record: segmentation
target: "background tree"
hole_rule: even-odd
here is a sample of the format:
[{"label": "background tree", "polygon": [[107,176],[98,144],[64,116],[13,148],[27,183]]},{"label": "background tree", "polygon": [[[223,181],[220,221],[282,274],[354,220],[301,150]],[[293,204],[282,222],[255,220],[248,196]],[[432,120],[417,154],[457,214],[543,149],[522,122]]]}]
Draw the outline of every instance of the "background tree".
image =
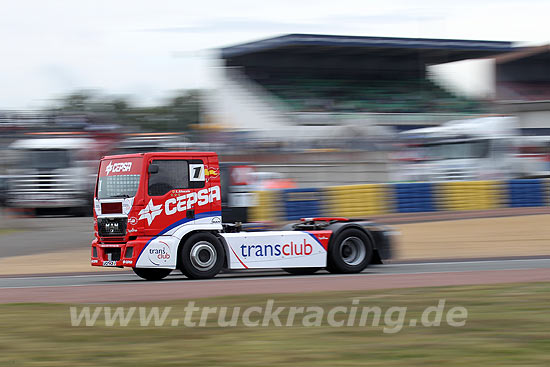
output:
[{"label": "background tree", "polygon": [[190,129],[190,125],[198,123],[201,106],[201,90],[181,90],[176,92],[164,102],[154,106],[135,106],[128,97],[104,95],[98,92],[90,90],[81,90],[67,95],[57,101],[54,107],[47,109],[55,115],[85,115],[93,120],[122,125],[133,130],[159,132],[186,132]]}]

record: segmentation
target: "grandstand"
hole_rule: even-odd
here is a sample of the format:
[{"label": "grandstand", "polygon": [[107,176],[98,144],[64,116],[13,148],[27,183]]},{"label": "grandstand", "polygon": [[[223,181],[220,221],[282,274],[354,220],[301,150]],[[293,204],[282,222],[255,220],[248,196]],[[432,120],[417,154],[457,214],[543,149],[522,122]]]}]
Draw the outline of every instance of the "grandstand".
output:
[{"label": "grandstand", "polygon": [[522,48],[510,53],[499,55],[494,58],[495,90],[496,90],[497,108],[499,112],[514,114],[518,117],[523,135],[550,136],[550,44],[534,47]]},{"label": "grandstand", "polygon": [[496,82],[497,98],[501,100],[518,101],[550,101],[550,45],[526,48],[515,52],[495,57],[496,67]]},{"label": "grandstand", "polygon": [[358,79],[351,75],[332,77],[308,77],[303,75],[282,76],[272,79],[253,79],[258,83],[262,85],[285,103],[292,110],[298,112],[364,112],[391,113],[454,112],[458,111],[469,112],[479,112],[481,105],[476,101],[469,101],[453,95],[429,80],[420,78],[406,79],[393,79],[390,75],[380,80],[373,75]]},{"label": "grandstand", "polygon": [[376,124],[395,126],[399,129],[414,128],[436,124],[452,119],[487,112],[483,101],[470,100],[454,94],[443,88],[430,78],[428,67],[432,65],[505,53],[513,50],[511,42],[489,41],[397,38],[290,34],[282,36],[224,48],[220,50],[223,69],[217,101],[212,101],[211,111],[215,121],[237,129],[250,130],[270,130],[277,127],[305,124],[316,125],[328,125],[358,119]]}]

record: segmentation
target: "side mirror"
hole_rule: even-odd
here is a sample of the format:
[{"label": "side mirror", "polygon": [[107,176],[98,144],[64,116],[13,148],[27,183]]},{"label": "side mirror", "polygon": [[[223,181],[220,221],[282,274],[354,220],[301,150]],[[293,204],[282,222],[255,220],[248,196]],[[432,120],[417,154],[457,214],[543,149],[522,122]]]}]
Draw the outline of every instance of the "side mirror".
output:
[{"label": "side mirror", "polygon": [[159,172],[159,166],[155,164],[150,164],[148,168],[148,173],[151,174],[155,174]]}]

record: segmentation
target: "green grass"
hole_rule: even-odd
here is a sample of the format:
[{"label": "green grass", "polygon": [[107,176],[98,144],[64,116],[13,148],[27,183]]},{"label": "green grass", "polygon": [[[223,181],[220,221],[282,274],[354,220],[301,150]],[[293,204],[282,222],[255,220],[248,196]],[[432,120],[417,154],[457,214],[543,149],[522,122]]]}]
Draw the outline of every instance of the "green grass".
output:
[{"label": "green grass", "polygon": [[15,229],[1,229],[0,227],[0,236],[3,235],[13,233],[13,232],[17,232],[19,230]]},{"label": "green grass", "polygon": [[[454,306],[465,306],[469,313],[464,327],[452,327],[442,323],[441,327],[405,326],[398,334],[383,333],[383,324],[375,328],[368,323],[366,327],[303,327],[299,317],[294,327],[246,327],[239,323],[238,327],[220,328],[212,317],[205,327],[188,328],[183,326],[141,327],[137,317],[126,327],[107,327],[102,320],[94,327],[70,326],[69,305],[47,304],[16,304],[0,305],[0,366],[273,366],[376,366],[550,366],[550,283],[529,283],[492,286],[472,286],[369,291],[361,292],[315,293],[296,295],[248,296],[213,298],[195,300],[198,306],[264,306],[268,298],[274,299],[276,306],[320,306],[327,310],[335,306],[350,306],[352,299],[359,299],[361,306],[379,306],[383,311],[393,306],[408,307],[406,320],[419,319],[424,308],[438,304],[439,299],[446,299],[445,311]],[[122,306],[173,306],[169,319],[182,318],[188,301],[179,300],[167,302],[128,304]]]}]

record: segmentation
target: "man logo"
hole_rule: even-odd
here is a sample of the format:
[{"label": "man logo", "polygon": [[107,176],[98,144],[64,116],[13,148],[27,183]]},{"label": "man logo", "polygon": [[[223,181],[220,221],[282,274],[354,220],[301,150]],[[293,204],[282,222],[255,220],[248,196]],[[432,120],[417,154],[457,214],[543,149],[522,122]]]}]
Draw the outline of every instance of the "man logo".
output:
[{"label": "man logo", "polygon": [[118,232],[119,228],[119,223],[113,222],[108,222],[110,223],[106,223],[105,226],[106,230],[110,233],[113,233]]}]

